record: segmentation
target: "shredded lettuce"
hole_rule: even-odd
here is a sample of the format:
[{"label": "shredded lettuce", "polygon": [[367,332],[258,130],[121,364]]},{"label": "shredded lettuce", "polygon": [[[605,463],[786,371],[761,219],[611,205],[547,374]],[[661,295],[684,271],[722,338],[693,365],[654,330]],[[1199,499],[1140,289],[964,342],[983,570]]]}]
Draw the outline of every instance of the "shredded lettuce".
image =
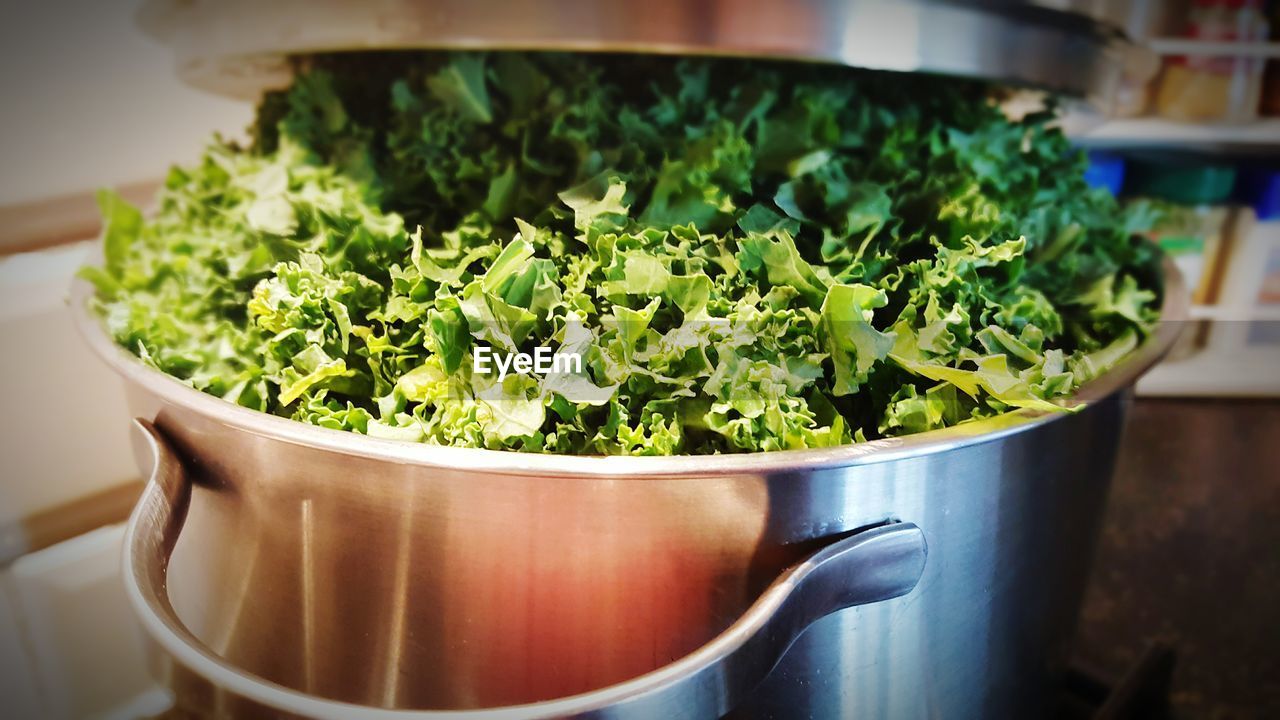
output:
[{"label": "shredded lettuce", "polygon": [[[264,99],[248,150],[214,140],[196,165],[171,170],[153,215],[146,217],[109,191],[102,194],[105,264],[85,270],[110,335],[149,365],[232,403],[321,426],[413,442],[575,454],[696,454],[820,447],[947,427],[1023,407],[1047,411],[1132,351],[1156,319],[1151,249],[1133,236],[1150,212],[1126,209],[1082,180],[1083,161],[1042,112],[1013,122],[999,112],[989,86],[963,81],[783,63],[517,53],[343,55],[313,58],[289,88]],[[511,353],[545,347],[582,358],[573,372],[481,374],[472,361],[480,347]]]}]

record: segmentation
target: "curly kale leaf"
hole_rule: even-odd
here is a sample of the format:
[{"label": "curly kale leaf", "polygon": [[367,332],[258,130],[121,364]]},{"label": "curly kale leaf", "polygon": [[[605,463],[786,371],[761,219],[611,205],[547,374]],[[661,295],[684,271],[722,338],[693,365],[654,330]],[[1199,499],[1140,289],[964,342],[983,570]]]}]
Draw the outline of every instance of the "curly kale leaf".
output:
[{"label": "curly kale leaf", "polygon": [[[557,453],[690,454],[819,447],[947,427],[1019,408],[1049,410],[1137,346],[1156,318],[1148,247],[1133,237],[1151,214],[1126,210],[1082,181],[1082,160],[1043,113],[1011,121],[989,100],[992,89],[978,83],[793,64],[584,55],[383,53],[312,57],[289,88],[264,99],[249,151],[214,143],[194,167],[173,169],[151,218],[104,193],[106,266],[88,269],[109,332],[143,361],[204,391],[246,406],[317,425],[407,441]],[[582,365],[562,372],[485,373],[474,370],[480,354],[530,352],[540,347],[578,356]]]}]

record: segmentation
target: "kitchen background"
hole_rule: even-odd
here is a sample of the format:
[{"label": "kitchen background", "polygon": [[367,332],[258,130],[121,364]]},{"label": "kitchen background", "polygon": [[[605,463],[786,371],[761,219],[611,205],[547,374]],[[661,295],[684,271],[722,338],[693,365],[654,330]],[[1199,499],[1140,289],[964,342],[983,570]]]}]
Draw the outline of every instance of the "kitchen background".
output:
[{"label": "kitchen background", "polygon": [[[1157,689],[1183,718],[1280,717],[1280,467],[1280,161],[1280,14],[1257,2],[1200,0],[1194,3],[1135,3],[1128,30],[1161,56],[1148,75],[1133,78],[1108,118],[1074,110],[1065,125],[1091,153],[1093,181],[1126,196],[1156,197],[1179,206],[1155,237],[1174,257],[1192,285],[1194,322],[1171,357],[1140,383],[1081,627],[1076,693],[1085,705],[1106,686]],[[112,185],[137,203],[147,199],[168,163],[191,160],[211,132],[237,138],[251,119],[252,107],[187,88],[174,76],[169,53],[141,33],[122,4],[56,0],[22,6],[21,22],[0,22],[0,270],[0,377],[4,378],[7,418],[0,439],[0,698],[17,717],[134,717],[163,709],[166,697],[150,683],[141,643],[118,582],[119,524],[142,488],[131,455],[122,393],[110,370],[90,356],[73,329],[64,299],[72,274],[88,255],[98,222],[92,189]],[[1172,669],[1170,691],[1159,687]]]}]

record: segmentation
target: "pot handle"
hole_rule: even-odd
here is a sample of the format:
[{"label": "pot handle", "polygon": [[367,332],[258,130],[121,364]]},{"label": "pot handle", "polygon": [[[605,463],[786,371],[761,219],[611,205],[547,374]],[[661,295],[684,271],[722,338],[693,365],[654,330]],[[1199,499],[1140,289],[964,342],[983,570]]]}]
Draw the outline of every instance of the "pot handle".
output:
[{"label": "pot handle", "polygon": [[820,549],[779,576],[732,626],[700,649],[678,661],[639,678],[582,697],[594,697],[600,704],[594,707],[573,709],[573,714],[611,720],[655,717],[678,718],[720,717],[743,701],[768,675],[803,631],[816,621],[839,610],[903,596],[914,590],[923,572],[928,550],[923,531],[911,522],[889,522],[853,534]]},{"label": "pot handle", "polygon": [[814,622],[839,610],[903,596],[915,589],[925,567],[927,547],[923,531],[912,523],[890,522],[851,534],[825,546],[779,576],[735,623],[706,645],[671,664],[634,679],[585,694],[523,706],[467,711],[408,711],[358,707],[302,694],[242,672],[208,650],[181,624],[168,600],[166,577],[169,558],[185,519],[191,486],[181,462],[162,433],[149,421],[135,418],[134,447],[141,467],[149,469],[150,480],[129,524],[125,539],[125,589],[148,633],[177,660],[238,695],[292,715],[337,720],[433,720],[445,718],[501,718],[524,720],[567,716],[619,720],[720,717],[743,701],[766,677],[802,632]]},{"label": "pot handle", "polygon": [[166,580],[168,562],[185,519],[191,489],[185,469],[161,432],[148,420],[135,417],[131,434],[135,459],[149,480],[129,522],[125,540],[125,575],[127,580],[137,584],[151,603],[159,601],[168,607]]}]

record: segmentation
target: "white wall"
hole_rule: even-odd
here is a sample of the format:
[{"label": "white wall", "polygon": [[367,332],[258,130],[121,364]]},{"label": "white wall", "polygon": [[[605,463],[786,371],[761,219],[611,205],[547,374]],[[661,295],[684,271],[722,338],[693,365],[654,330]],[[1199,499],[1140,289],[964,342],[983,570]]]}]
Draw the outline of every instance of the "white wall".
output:
[{"label": "white wall", "polygon": [[215,130],[232,137],[241,137],[252,116],[252,106],[187,88],[177,80],[168,50],[140,32],[134,24],[137,0],[41,0],[37,2],[5,0],[0,5],[0,206],[114,184],[160,177],[171,163],[194,161],[202,144]]},{"label": "white wall", "polygon": [[[252,118],[252,106],[186,88],[176,78],[169,51],[134,27],[137,0],[43,0],[39,2],[0,1],[0,206],[91,190],[107,185],[160,178],[171,164],[192,162],[214,130],[239,138]],[[88,257],[89,247],[78,245],[0,259],[0,391],[4,395],[5,419],[0,420],[0,532],[16,529],[13,523],[24,516],[136,477],[128,440],[128,419],[118,378],[91,353],[75,332],[64,300],[74,271]]]}]

